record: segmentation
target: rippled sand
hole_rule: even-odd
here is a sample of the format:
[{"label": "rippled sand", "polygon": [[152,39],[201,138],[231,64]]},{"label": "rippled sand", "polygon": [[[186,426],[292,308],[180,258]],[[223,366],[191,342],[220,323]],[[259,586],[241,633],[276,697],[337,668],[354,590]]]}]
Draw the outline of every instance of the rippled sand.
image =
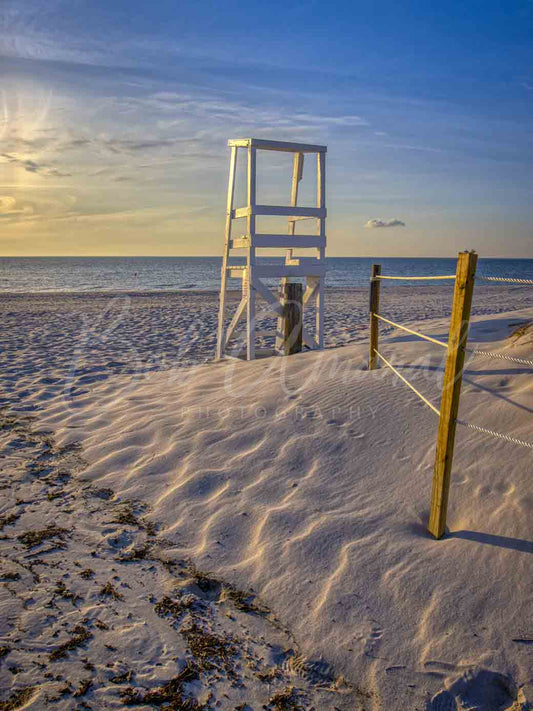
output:
[{"label": "rippled sand", "polygon": [[[59,626],[89,616],[91,640],[61,663],[66,675],[83,656],[102,655],[86,702],[107,709],[119,698],[105,669],[112,661],[119,677],[132,668],[136,675],[117,688],[157,688],[178,672],[191,652],[183,622],[159,618],[153,607],[167,593],[178,602],[192,593],[199,620],[213,633],[244,638],[239,664],[258,664],[280,675],[272,688],[240,676],[248,691],[237,695],[221,663],[220,680],[201,675],[202,690],[187,685],[187,694],[204,703],[211,688],[213,708],[268,708],[274,689],[294,688],[294,702],[306,709],[525,709],[531,664],[530,596],[531,578],[531,450],[462,428],[458,429],[447,537],[438,543],[425,534],[437,419],[389,370],[366,371],[365,294],[356,290],[330,294],[329,346],[351,341],[347,347],[289,357],[174,368],[180,353],[197,362],[206,359],[214,344],[215,302],[210,294],[133,297],[125,316],[118,301],[101,317],[105,297],[39,297],[1,302],[20,329],[3,333],[5,402],[21,429],[13,444],[13,422],[5,431],[3,471],[6,483],[20,476],[3,512],[21,516],[5,528],[7,555],[15,566],[31,553],[20,536],[54,522],[66,530],[59,553],[45,553],[57,569],[37,569],[44,582],[35,583],[31,569],[8,583],[7,603],[24,634],[5,626],[4,633],[20,667],[44,659],[64,638]],[[530,368],[501,360],[474,359],[466,368],[460,418],[531,442],[532,384]],[[533,318],[526,290],[478,291],[477,315],[471,333],[471,346],[533,360],[532,331],[516,329]],[[436,346],[384,330],[383,348],[397,368],[438,405],[443,352]],[[382,312],[438,338],[446,338],[446,291],[432,288],[426,291],[390,290],[382,300]],[[223,586],[246,593],[263,611],[259,621],[221,595]],[[45,607],[58,577],[84,600],[76,606],[56,593],[57,610]],[[80,583],[73,573],[76,560],[84,569],[93,552],[97,584]],[[149,541],[148,560],[121,563],[121,559]],[[108,581],[126,598],[122,605],[99,595]],[[121,524],[116,515],[129,501],[136,521]],[[93,329],[83,348],[78,341],[82,319]],[[94,628],[96,618],[114,624],[112,635]],[[203,594],[193,571],[209,571]],[[193,336],[181,338],[196,320],[202,324]],[[137,648],[143,648],[143,665],[132,664]],[[16,461],[29,446],[30,464]],[[164,560],[176,561],[173,573],[164,567]],[[76,708],[68,694],[63,708]],[[62,485],[58,469],[70,474]]]}]

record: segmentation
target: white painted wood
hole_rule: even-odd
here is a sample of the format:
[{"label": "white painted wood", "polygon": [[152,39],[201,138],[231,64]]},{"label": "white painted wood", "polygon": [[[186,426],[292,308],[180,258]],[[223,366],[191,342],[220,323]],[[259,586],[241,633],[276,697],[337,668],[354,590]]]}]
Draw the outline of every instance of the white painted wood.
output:
[{"label": "white painted wood", "polygon": [[227,329],[223,346],[226,347],[243,315],[244,315],[247,304],[247,297],[248,296],[244,295],[239,304],[229,325]]},{"label": "white painted wood", "polygon": [[256,265],[254,271],[255,275],[261,278],[290,277],[307,277],[311,276],[322,277],[326,274],[326,265],[316,260],[316,266],[312,267],[306,266],[294,266],[281,264],[279,265]]},{"label": "white painted wood", "polygon": [[303,327],[302,336],[302,340],[304,344],[309,348],[315,350],[319,348],[319,345],[315,338],[309,334],[307,330]]},{"label": "white painted wood", "polygon": [[266,150],[271,150],[284,152],[309,153],[323,153],[327,152],[327,147],[322,145],[318,145],[299,143],[250,138],[243,139],[228,139],[228,146],[233,147],[241,147],[248,148],[253,146],[257,149]]},{"label": "white painted wood", "polygon": [[318,287],[319,283],[319,279],[314,278],[310,276],[307,280],[306,291],[304,292],[303,301],[304,306],[309,302],[315,300]]},{"label": "white painted wood", "polygon": [[294,249],[303,248],[316,248],[325,247],[326,241],[325,236],[313,235],[300,235],[290,236],[282,234],[256,234],[253,239],[253,245],[250,237],[245,235],[235,238],[231,241],[231,248],[236,249],[246,249],[251,245],[258,248],[270,248],[283,249],[290,247]]},{"label": "white painted wood", "polygon": [[326,209],[317,207],[291,206],[259,205],[254,205],[256,207],[248,206],[237,208],[233,211],[233,217],[236,219],[247,217],[252,214],[259,216],[286,216],[292,219],[297,217],[322,218],[326,218]]},{"label": "white painted wood", "polygon": [[279,297],[276,297],[267,286],[258,279],[254,277],[253,284],[255,289],[271,307],[272,311],[278,315],[282,313],[282,306],[280,302]]},{"label": "white painted wood", "polygon": [[[256,345],[256,319],[265,317],[278,318],[283,310],[277,290],[272,291],[262,280],[268,278],[285,280],[293,277],[307,279],[303,304],[316,306],[316,320],[312,334],[303,329],[303,343],[309,348],[323,347],[324,276],[326,271],[325,254],[326,241],[325,222],[327,214],[325,200],[325,146],[250,139],[238,139],[227,142],[231,146],[230,175],[226,221],[225,244],[222,269],[221,298],[216,358],[232,355],[225,352],[230,339],[235,333],[241,320],[246,318],[246,328],[240,348],[231,350],[250,360],[261,354],[273,352],[268,349],[259,349]],[[294,154],[291,187],[290,206],[260,205],[256,204],[256,161],[257,149],[286,151]],[[303,173],[304,153],[315,153],[317,157],[317,193],[316,206],[298,206],[298,188]],[[238,208],[233,207],[235,185],[237,148],[247,149],[247,197],[245,206]],[[288,217],[288,234],[256,234],[256,218],[259,214]],[[241,279],[243,295],[224,333],[227,281],[229,277]],[[255,251],[259,249],[285,250],[285,264],[271,265]],[[315,234],[296,235],[295,223],[302,219],[315,219],[317,228]],[[246,232],[235,238],[231,237],[232,219],[246,219]],[[274,336],[278,345],[283,329],[279,326],[272,329],[260,330],[260,334]],[[240,255],[245,256],[246,264],[231,264],[231,250],[241,250]],[[293,256],[296,249],[310,249],[315,256]],[[258,296],[261,302],[257,308],[256,301]]]},{"label": "white painted wood", "polygon": [[311,271],[315,267],[323,266],[323,262],[316,257],[309,257],[297,256],[290,259],[286,260],[286,265],[297,266],[307,266]]},{"label": "white painted wood", "polygon": [[[291,194],[290,205],[294,207],[297,205],[299,184],[303,177],[304,159],[304,154],[299,152],[294,154],[293,161],[293,171],[291,185]],[[295,220],[289,217],[288,226],[288,235],[295,235]]]},{"label": "white painted wood", "polygon": [[216,357],[216,361],[222,358],[225,339],[224,330],[226,306],[227,266],[229,253],[231,236],[233,201],[234,197],[237,154],[237,148],[233,147],[231,152],[226,211],[225,241],[221,273],[221,285],[219,307]]}]

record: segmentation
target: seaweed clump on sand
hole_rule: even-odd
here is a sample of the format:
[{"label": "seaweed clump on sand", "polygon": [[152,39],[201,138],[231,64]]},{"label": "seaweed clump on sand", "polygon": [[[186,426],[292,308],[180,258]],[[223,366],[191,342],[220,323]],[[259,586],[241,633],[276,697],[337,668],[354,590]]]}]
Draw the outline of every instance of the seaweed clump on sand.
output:
[{"label": "seaweed clump on sand", "polygon": [[299,705],[293,687],[288,687],[277,692],[269,699],[268,706],[274,711],[303,711],[303,708]]},{"label": "seaweed clump on sand", "polygon": [[68,652],[84,645],[89,640],[92,638],[92,634],[82,625],[77,625],[73,630],[73,636],[66,642],[50,653],[50,661],[56,661],[66,657]]},{"label": "seaweed clump on sand", "polygon": [[21,708],[27,704],[32,698],[36,690],[35,687],[25,687],[27,688],[17,690],[12,694],[10,695],[8,699],[4,701],[0,701],[0,711],[13,711]]},{"label": "seaweed clump on sand", "polygon": [[123,595],[116,590],[109,580],[100,590],[99,595],[105,597],[110,597],[115,600],[122,600],[124,599]]},{"label": "seaweed clump on sand", "polygon": [[198,668],[202,671],[208,671],[214,667],[221,664],[228,672],[232,672],[232,659],[237,654],[238,650],[232,639],[223,637],[204,630],[194,621],[190,626],[180,629],[180,633],[186,640]]},{"label": "seaweed clump on sand", "polygon": [[183,670],[175,677],[159,687],[143,692],[130,687],[121,692],[120,696],[123,703],[127,706],[149,705],[156,706],[164,706],[166,711],[201,711],[207,707],[203,704],[200,704],[193,698],[185,696],[183,687],[185,683],[195,681],[200,678],[198,670],[193,664],[187,663]]},{"label": "seaweed clump on sand", "polygon": [[69,533],[68,529],[62,528],[53,524],[44,529],[31,531],[27,531],[16,538],[27,548],[30,549],[40,545],[43,541],[53,539],[60,539],[55,541],[56,545],[59,546],[65,545],[62,542],[65,535]]},{"label": "seaweed clump on sand", "polygon": [[20,518],[20,513],[11,513],[9,514],[5,514],[0,516],[0,531],[3,531],[4,527],[12,525]]},{"label": "seaweed clump on sand", "polygon": [[159,617],[165,617],[169,616],[178,621],[187,612],[194,607],[195,601],[193,596],[183,596],[174,600],[168,596],[164,596],[161,600],[156,603],[154,608],[156,613]]}]

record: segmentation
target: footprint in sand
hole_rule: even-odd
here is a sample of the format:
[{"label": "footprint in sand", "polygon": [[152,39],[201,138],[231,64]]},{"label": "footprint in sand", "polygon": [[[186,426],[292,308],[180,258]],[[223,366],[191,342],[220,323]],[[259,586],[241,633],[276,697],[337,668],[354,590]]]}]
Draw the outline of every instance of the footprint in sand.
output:
[{"label": "footprint in sand", "polygon": [[508,676],[486,669],[477,669],[468,671],[449,685],[447,689],[440,690],[427,704],[426,711],[458,711],[458,709],[471,709],[472,711],[499,710],[515,708],[515,701],[522,702],[521,696],[514,681]]},{"label": "footprint in sand", "polygon": [[381,639],[383,635],[383,630],[377,623],[373,623],[371,628],[371,632],[366,639],[365,644],[364,651],[367,656],[375,656],[378,650],[381,643]]},{"label": "footprint in sand", "polygon": [[453,696],[447,690],[441,690],[429,701],[426,707],[426,711],[457,711],[457,705]]}]

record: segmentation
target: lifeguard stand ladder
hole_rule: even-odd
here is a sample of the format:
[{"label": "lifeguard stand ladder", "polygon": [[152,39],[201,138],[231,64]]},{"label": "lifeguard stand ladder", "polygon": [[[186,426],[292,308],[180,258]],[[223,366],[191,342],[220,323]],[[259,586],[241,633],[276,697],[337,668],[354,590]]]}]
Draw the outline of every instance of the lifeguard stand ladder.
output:
[{"label": "lifeguard stand ladder", "polygon": [[[303,328],[302,343],[310,349],[322,349],[324,341],[324,293],[326,236],[325,231],[326,210],[325,197],[325,146],[249,138],[228,140],[228,145],[231,149],[224,248],[222,267],[216,357],[217,361],[229,354],[228,345],[242,317],[246,318],[245,342],[232,349],[233,355],[245,351],[247,360],[252,360],[264,352],[256,346],[256,335],[274,335],[267,332],[256,332],[256,294],[267,302],[267,309],[261,309],[260,315],[278,316],[278,325],[283,308],[278,290],[272,291],[263,280],[279,277],[282,282],[291,278],[304,278],[306,286],[303,297],[303,306],[315,304],[314,334]],[[294,155],[290,206],[261,205],[256,203],[256,155],[258,150],[288,152]],[[317,166],[317,188],[316,207],[298,207],[298,186],[303,174],[304,157],[305,153],[316,154]],[[243,207],[234,208],[234,198],[238,148],[247,150],[247,204]],[[256,216],[288,216],[288,234],[256,234]],[[228,276],[241,279],[242,293],[241,300],[227,325],[226,320]],[[285,262],[275,266],[255,251],[262,248],[285,250]],[[296,221],[313,218],[316,222],[316,234],[295,234]],[[233,220],[246,218],[246,232],[238,237],[232,237]],[[307,257],[293,256],[293,249],[313,249],[315,256]],[[279,326],[276,332],[276,353],[284,349]],[[234,250],[240,250],[240,264],[234,263]],[[243,249],[246,261],[242,264]]]}]

